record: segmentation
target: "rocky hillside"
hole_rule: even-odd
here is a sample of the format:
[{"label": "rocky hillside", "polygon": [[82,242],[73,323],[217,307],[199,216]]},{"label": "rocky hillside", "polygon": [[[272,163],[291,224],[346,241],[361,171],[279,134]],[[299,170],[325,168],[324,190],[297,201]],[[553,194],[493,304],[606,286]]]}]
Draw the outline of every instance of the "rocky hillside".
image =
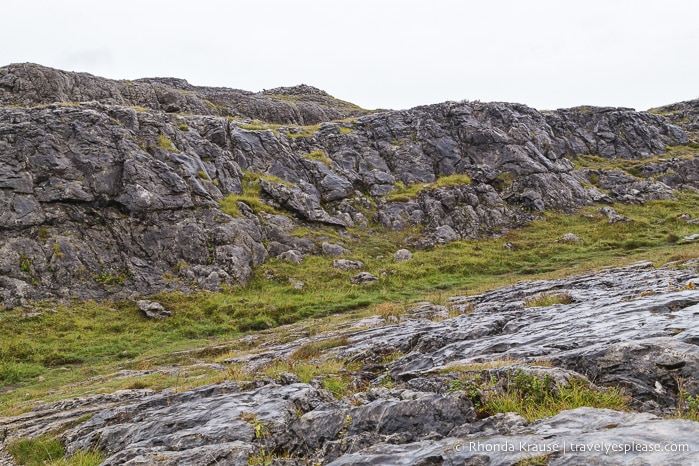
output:
[{"label": "rocky hillside", "polygon": [[[699,197],[699,101],[684,102],[642,113],[630,109],[582,107],[544,112],[514,103],[449,102],[399,111],[367,111],[307,85],[253,92],[195,86],[174,78],[116,81],[29,64],[0,67],[0,369],[0,466],[56,460],[65,455],[69,464],[266,465],[427,464],[694,464],[699,462],[699,337],[695,324],[699,309],[696,202]],[[520,277],[552,272],[563,278],[515,283]]]},{"label": "rocky hillside", "polygon": [[[256,92],[192,86],[180,79],[114,81],[81,73],[70,73],[30,64],[0,67],[0,305],[9,308],[37,298],[131,298],[169,289],[216,289],[225,284],[246,284],[254,267],[291,249],[298,255],[320,253],[320,245],[289,234],[301,225],[325,224],[340,230],[382,228],[410,232],[405,244],[421,248],[458,239],[497,235],[531,220],[544,209],[567,211],[596,202],[637,202],[672,198],[674,188],[699,188],[697,162],[690,148],[678,157],[667,148],[688,143],[693,129],[697,103],[678,104],[677,118],[625,109],[585,107],[548,112],[506,103],[451,102],[399,111],[368,112],[307,85]],[[580,165],[588,157],[609,163]]]}]

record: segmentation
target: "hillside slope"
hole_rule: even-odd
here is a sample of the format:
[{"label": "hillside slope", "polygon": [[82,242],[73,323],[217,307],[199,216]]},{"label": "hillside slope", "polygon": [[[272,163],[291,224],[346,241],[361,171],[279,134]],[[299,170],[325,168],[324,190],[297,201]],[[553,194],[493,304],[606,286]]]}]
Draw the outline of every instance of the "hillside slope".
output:
[{"label": "hillside slope", "polygon": [[[339,228],[406,230],[407,245],[422,248],[459,239],[496,235],[525,223],[544,210],[568,211],[596,202],[636,202],[671,198],[675,187],[698,187],[696,160],[692,149],[667,153],[667,148],[688,143],[689,134],[664,116],[624,109],[584,107],[543,113],[515,103],[450,102],[406,110],[370,113],[306,85],[258,93],[195,87],[175,78],[115,81],[27,64],[0,68],[0,231],[0,305],[12,307],[26,300],[49,297],[130,298],[170,289],[216,289],[225,284],[246,284],[253,269],[268,258],[293,249],[303,254],[320,252],[320,245],[288,234],[300,225],[324,224]],[[596,166],[575,166],[588,155],[610,162]]]}]

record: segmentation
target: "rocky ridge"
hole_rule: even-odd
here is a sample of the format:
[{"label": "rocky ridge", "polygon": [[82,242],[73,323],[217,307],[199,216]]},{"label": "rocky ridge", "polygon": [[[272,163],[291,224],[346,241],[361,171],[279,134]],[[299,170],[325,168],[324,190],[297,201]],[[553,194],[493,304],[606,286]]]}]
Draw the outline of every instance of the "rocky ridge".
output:
[{"label": "rocky ridge", "polygon": [[[657,158],[670,146],[688,143],[692,128],[660,115],[624,109],[584,107],[543,113],[520,104],[451,102],[400,111],[366,112],[307,85],[254,92],[192,86],[182,80],[167,78],[115,81],[28,64],[0,67],[0,230],[0,306],[11,307],[41,298],[134,298],[166,290],[217,290],[223,285],[246,284],[254,267],[291,249],[303,254],[319,252],[321,246],[288,234],[301,224],[325,224],[340,229],[353,228],[422,229],[409,243],[418,248],[450,241],[496,235],[527,222],[544,210],[569,210],[596,202],[643,202],[654,199],[671,199],[675,188],[697,189],[696,156],[674,159]],[[610,160],[653,160],[646,176],[634,176],[623,170],[576,170],[575,158],[591,154]],[[253,184],[265,209],[250,203],[249,190]],[[223,199],[230,199],[237,212],[220,207]],[[679,105],[689,113],[696,106],[691,102]]]},{"label": "rocky ridge", "polygon": [[[14,438],[35,436],[48,431],[60,431],[68,452],[98,448],[108,456],[103,465],[132,464],[272,464],[285,465],[318,464],[513,464],[531,457],[546,458],[546,464],[691,464],[699,460],[699,423],[673,418],[685,399],[699,395],[696,317],[699,312],[696,263],[657,269],[646,263],[565,279],[518,284],[475,296],[449,298],[447,306],[423,303],[392,323],[377,316],[316,335],[299,336],[291,342],[260,346],[249,354],[227,359],[220,370],[232,365],[254,374],[275,361],[287,361],[305,344],[343,337],[344,344],[326,349],[312,361],[342,360],[355,388],[351,394],[336,400],[324,387],[322,375],[305,384],[293,373],[280,373],[275,379],[257,375],[247,381],[229,381],[180,393],[133,390],[39,406],[19,417],[0,419],[0,434],[5,444]],[[488,415],[477,410],[482,396],[505,390],[522,373],[559,387],[579,383],[601,390],[607,387],[624,387],[636,412],[578,407],[531,423],[514,413]],[[553,293],[570,295],[572,303],[533,307],[527,303],[540,296]],[[386,354],[399,355],[388,363]]]}]

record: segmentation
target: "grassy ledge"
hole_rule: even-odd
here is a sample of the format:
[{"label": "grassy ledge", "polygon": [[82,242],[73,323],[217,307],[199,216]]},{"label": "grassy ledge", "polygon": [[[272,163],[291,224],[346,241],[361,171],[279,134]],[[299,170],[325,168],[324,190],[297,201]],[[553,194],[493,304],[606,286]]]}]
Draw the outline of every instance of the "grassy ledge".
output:
[{"label": "grassy ledge", "polygon": [[435,181],[431,183],[415,183],[405,186],[401,181],[395,184],[396,189],[387,195],[385,199],[390,202],[405,202],[417,198],[420,193],[424,191],[429,191],[441,188],[456,186],[470,185],[472,181],[468,175],[462,174],[455,174],[446,176],[440,177]]}]

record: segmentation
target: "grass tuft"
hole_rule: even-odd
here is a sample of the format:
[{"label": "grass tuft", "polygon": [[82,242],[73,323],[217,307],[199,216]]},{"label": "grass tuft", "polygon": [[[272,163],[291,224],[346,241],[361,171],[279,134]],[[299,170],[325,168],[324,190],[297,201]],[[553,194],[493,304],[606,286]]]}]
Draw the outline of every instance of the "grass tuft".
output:
[{"label": "grass tuft", "polygon": [[290,355],[290,359],[295,360],[310,360],[319,357],[325,350],[337,347],[348,345],[349,342],[347,336],[311,342],[305,344],[301,346]]},{"label": "grass tuft", "polygon": [[33,439],[20,439],[12,442],[7,446],[7,450],[17,463],[21,465],[37,466],[42,465],[62,459],[65,453],[64,449],[59,440],[54,438],[46,437],[40,437]]},{"label": "grass tuft", "polygon": [[546,307],[559,304],[570,304],[574,302],[573,296],[566,292],[561,293],[547,293],[536,296],[530,298],[525,301],[525,306],[530,307]]},{"label": "grass tuft", "polygon": [[241,180],[243,189],[241,194],[232,194],[228,195],[223,199],[218,201],[223,212],[234,217],[242,217],[238,204],[240,202],[247,204],[252,210],[255,213],[265,212],[271,214],[281,214],[281,212],[264,202],[261,197],[262,191],[259,183],[260,179],[265,179],[271,181],[287,184],[282,179],[267,175],[262,175],[251,172],[245,172],[243,179]]},{"label": "grass tuft", "polygon": [[319,161],[322,162],[327,165],[330,166],[332,165],[332,160],[326,155],[324,151],[320,150],[315,150],[303,156],[306,158]]},{"label": "grass tuft", "polygon": [[162,134],[157,137],[157,146],[161,149],[172,152],[178,153],[180,152],[174,145],[167,135]]},{"label": "grass tuft", "polygon": [[604,408],[623,411],[628,410],[629,397],[620,388],[592,389],[583,380],[573,379],[566,385],[556,383],[549,377],[536,377],[519,370],[505,379],[503,388],[495,391],[494,387],[503,384],[494,377],[485,382],[480,374],[469,374],[465,377],[452,381],[450,391],[465,391],[481,415],[492,415],[498,413],[517,412],[530,422],[555,415],[562,411],[582,407]]}]

